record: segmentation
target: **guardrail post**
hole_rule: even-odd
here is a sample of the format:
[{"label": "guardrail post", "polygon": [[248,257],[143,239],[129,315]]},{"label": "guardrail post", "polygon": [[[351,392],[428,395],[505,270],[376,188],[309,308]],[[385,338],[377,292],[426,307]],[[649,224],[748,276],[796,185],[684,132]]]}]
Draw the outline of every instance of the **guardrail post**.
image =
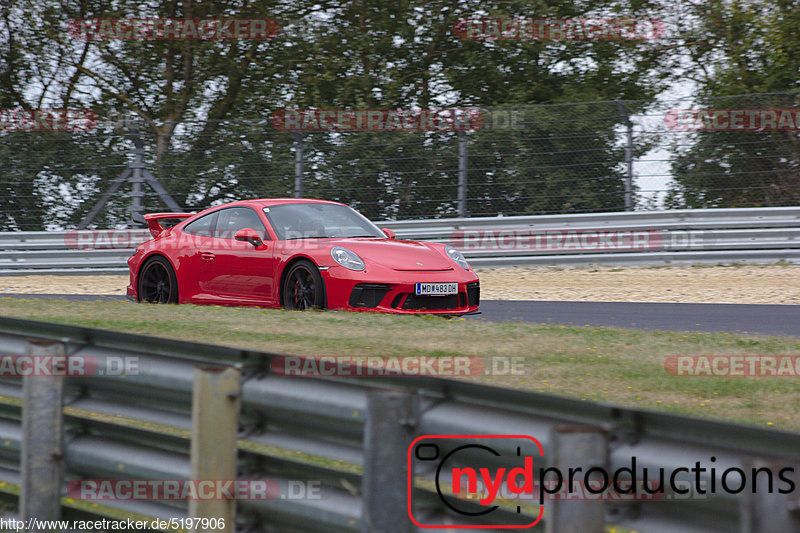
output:
[{"label": "guardrail post", "polygon": [[[241,397],[241,377],[239,369],[232,367],[220,367],[196,366],[195,371],[192,404],[191,473],[192,480],[236,480],[238,422]],[[235,530],[236,500],[206,500],[194,499],[189,501],[189,518],[224,519],[224,527],[214,531],[225,533],[231,533]]]},{"label": "guardrail post", "polygon": [[[33,518],[44,520],[59,520],[61,515],[61,505],[60,501],[64,475],[63,468],[63,377],[55,375],[45,376],[32,375],[23,377],[22,435],[21,466],[21,492],[19,506],[22,520]],[[49,356],[53,359],[46,366],[51,369],[55,360],[63,360],[63,365],[66,369],[65,345],[60,342],[51,341],[29,340],[26,346],[26,356]]]},{"label": "guardrail post", "polygon": [[368,391],[364,444],[365,451],[362,490],[363,495],[362,514],[362,533],[402,533],[414,531],[407,510],[407,450],[414,438],[418,415],[418,399],[415,391],[374,388]]},{"label": "guardrail post", "polygon": [[[760,490],[754,491],[747,489],[743,490],[740,502],[740,526],[739,533],[781,533],[791,531],[800,531],[800,498],[793,492],[786,495],[759,487]],[[789,465],[756,460],[752,464],[744,465],[743,471],[748,472],[753,468],[757,469],[764,468],[770,469],[777,482],[778,472],[788,466],[794,466],[792,472],[785,472],[781,475],[789,477],[795,485],[798,481],[796,465]]]},{"label": "guardrail post", "polygon": [[[569,489],[567,474],[570,468],[582,468],[581,474],[575,477],[583,483],[583,474],[593,467],[603,468],[608,472],[608,444],[607,433],[601,427],[585,426],[556,426],[551,430],[549,445],[551,457],[550,466],[557,468],[564,476],[564,491]],[[603,533],[605,529],[605,514],[606,504],[602,501],[593,501],[561,500],[557,499],[546,504],[544,517],[546,533]]]}]

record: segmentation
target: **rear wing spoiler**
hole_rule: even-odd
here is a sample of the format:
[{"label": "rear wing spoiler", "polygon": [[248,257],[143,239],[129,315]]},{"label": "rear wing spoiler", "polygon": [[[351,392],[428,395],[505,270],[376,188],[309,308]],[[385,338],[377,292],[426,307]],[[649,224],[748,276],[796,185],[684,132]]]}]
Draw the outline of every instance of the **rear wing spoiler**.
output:
[{"label": "rear wing spoiler", "polygon": [[166,229],[159,223],[160,220],[169,219],[185,219],[195,215],[195,213],[186,213],[164,212],[162,213],[154,213],[146,214],[143,216],[139,214],[134,214],[132,218],[134,222],[142,224],[146,223],[151,234],[155,238]]}]

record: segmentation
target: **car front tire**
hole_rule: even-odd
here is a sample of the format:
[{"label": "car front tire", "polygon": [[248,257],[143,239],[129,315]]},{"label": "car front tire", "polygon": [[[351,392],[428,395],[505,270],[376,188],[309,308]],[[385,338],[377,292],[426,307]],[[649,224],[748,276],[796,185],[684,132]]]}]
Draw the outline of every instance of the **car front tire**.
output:
[{"label": "car front tire", "polygon": [[322,277],[317,267],[311,261],[301,260],[291,265],[284,280],[282,293],[284,307],[289,310],[323,309],[325,302],[324,285]]}]

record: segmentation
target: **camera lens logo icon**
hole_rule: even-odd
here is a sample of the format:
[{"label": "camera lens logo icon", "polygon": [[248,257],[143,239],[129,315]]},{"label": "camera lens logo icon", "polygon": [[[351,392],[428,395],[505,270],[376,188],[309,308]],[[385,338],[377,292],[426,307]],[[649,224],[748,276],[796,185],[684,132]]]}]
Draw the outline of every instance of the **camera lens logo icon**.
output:
[{"label": "camera lens logo icon", "polygon": [[[414,440],[408,450],[408,513],[412,521],[421,528],[478,528],[491,528],[518,529],[530,528],[541,520],[544,510],[534,499],[533,459],[543,457],[542,445],[535,439],[527,435],[425,435]],[[428,505],[415,513],[414,495],[421,488],[433,490],[445,508],[433,513]],[[459,516],[458,525],[443,519],[442,513]],[[415,478],[421,486],[415,488]]]}]

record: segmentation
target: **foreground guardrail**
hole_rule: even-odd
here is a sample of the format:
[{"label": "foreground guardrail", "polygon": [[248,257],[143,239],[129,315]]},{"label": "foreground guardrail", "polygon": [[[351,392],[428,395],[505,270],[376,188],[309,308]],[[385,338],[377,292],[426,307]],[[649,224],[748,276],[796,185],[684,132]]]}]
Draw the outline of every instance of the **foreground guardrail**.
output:
[{"label": "foreground guardrail", "polygon": [[[539,440],[544,453],[538,465],[626,468],[635,456],[638,468],[663,469],[668,477],[698,463],[717,467],[713,477],[707,469],[695,478],[708,489],[724,469],[789,469],[794,488],[784,495],[762,484],[760,490],[707,494],[702,498],[643,501],[570,501],[545,503],[544,521],[532,530],[554,533],[598,533],[606,523],[651,533],[783,533],[799,529],[797,469],[800,458],[800,435],[602,404],[434,378],[347,378],[289,377],[273,371],[276,354],[63,325],[0,317],[0,351],[5,354],[31,354],[30,339],[55,341],[69,357],[98,360],[100,369],[126,358],[136,358],[136,371],[123,376],[67,377],[66,384],[68,436],[64,448],[67,479],[186,479],[189,474],[189,440],[195,368],[211,365],[236,367],[241,372],[238,465],[240,479],[268,479],[314,488],[315,496],[238,502],[238,528],[277,531],[391,533],[418,531],[408,517],[405,466],[410,441],[419,435],[529,435]],[[2,378],[0,390],[0,482],[19,483],[20,451],[26,446],[19,425],[20,378]],[[414,472],[413,511],[430,523],[459,527],[466,519],[446,507],[433,489],[434,472]],[[125,512],[164,518],[188,516],[186,502],[113,501],[102,503]],[[501,510],[491,515],[492,524],[513,524],[517,514]],[[506,444],[498,443],[498,451],[513,454]],[[101,508],[81,512],[103,514]]]},{"label": "foreground guardrail", "polygon": [[[646,265],[659,264],[800,262],[800,207],[713,209],[502,217],[463,218],[383,222],[377,223],[396,232],[398,238],[451,243],[462,250],[474,267],[486,267],[548,264],[561,265],[601,264],[616,265]],[[76,230],[64,232],[0,232],[0,275],[107,273],[127,273],[126,261],[137,244],[151,238],[147,230]]]}]

